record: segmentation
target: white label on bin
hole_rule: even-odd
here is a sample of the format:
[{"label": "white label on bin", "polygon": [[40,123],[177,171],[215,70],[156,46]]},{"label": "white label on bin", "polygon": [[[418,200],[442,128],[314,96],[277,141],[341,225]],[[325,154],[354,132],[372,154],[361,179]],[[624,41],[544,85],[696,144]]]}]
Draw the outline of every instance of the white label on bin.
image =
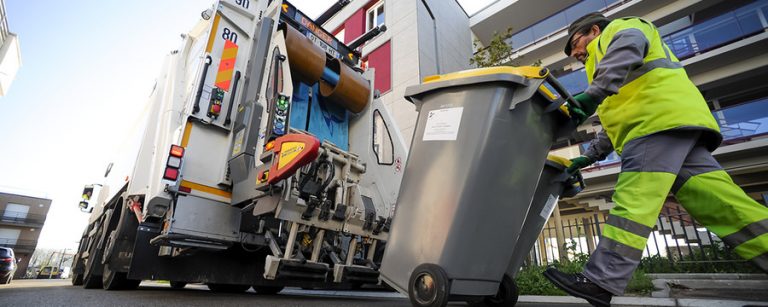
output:
[{"label": "white label on bin", "polygon": [[540,214],[541,218],[548,219],[551,215],[557,203],[559,197],[555,197],[554,195],[549,195],[549,196],[545,205]]},{"label": "white label on bin", "polygon": [[457,139],[460,124],[463,110],[463,107],[456,107],[454,108],[450,108],[433,110],[428,113],[423,137],[423,141],[452,141]]}]

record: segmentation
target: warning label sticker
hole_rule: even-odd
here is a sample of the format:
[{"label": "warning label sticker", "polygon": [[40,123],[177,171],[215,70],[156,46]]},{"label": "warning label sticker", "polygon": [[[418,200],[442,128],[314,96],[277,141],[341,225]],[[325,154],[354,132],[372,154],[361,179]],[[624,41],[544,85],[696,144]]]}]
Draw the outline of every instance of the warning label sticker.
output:
[{"label": "warning label sticker", "polygon": [[460,124],[463,111],[463,107],[457,107],[453,108],[448,108],[429,111],[423,136],[423,141],[452,141],[457,139]]},{"label": "warning label sticker", "polygon": [[551,215],[557,203],[559,197],[555,197],[554,195],[549,195],[549,196],[545,205],[540,214],[541,218],[548,219]]}]

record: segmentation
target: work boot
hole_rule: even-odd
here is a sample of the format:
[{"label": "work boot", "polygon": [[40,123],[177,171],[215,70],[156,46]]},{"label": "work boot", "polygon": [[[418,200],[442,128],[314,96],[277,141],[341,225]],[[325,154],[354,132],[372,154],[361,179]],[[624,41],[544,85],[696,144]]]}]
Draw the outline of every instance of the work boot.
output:
[{"label": "work boot", "polygon": [[585,299],[594,306],[610,306],[610,302],[612,298],[613,294],[600,287],[591,281],[582,274],[581,273],[571,274],[564,273],[554,268],[549,268],[542,274],[559,288],[573,296]]}]

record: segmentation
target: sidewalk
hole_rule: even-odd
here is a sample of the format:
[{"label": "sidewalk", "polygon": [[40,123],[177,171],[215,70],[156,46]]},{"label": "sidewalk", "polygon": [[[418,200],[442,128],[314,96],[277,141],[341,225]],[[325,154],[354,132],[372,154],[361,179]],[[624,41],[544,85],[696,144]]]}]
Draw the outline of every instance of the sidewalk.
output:
[{"label": "sidewalk", "polygon": [[[752,301],[727,300],[713,299],[683,298],[663,298],[641,297],[614,297],[611,302],[612,306],[705,306],[720,307],[763,306],[768,306],[768,302]],[[519,297],[518,302],[523,303],[563,304],[582,304],[587,303],[586,300],[569,296],[532,296],[524,295]]]}]

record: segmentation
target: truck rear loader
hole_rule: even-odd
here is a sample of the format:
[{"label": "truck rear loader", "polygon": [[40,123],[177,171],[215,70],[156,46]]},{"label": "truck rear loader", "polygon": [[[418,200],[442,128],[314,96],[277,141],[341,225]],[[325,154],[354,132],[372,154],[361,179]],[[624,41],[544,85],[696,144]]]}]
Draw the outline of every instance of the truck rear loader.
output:
[{"label": "truck rear loader", "polygon": [[[72,284],[87,288],[122,289],[136,288],[141,280],[169,280],[172,287],[182,287],[187,283],[205,283],[213,291],[240,292],[253,287],[258,293],[276,293],[286,286],[337,288],[350,288],[379,283],[378,271],[402,175],[402,163],[407,155],[403,139],[374,88],[374,71],[360,69],[360,54],[332,36],[290,3],[282,1],[222,0],[202,13],[201,20],[189,33],[182,35],[182,46],[168,54],[141,121],[141,133],[120,150],[122,158],[109,165],[104,182],[84,188],[81,210],[92,212],[74,261]],[[363,35],[362,39],[370,39],[385,30],[383,26]]]}]

